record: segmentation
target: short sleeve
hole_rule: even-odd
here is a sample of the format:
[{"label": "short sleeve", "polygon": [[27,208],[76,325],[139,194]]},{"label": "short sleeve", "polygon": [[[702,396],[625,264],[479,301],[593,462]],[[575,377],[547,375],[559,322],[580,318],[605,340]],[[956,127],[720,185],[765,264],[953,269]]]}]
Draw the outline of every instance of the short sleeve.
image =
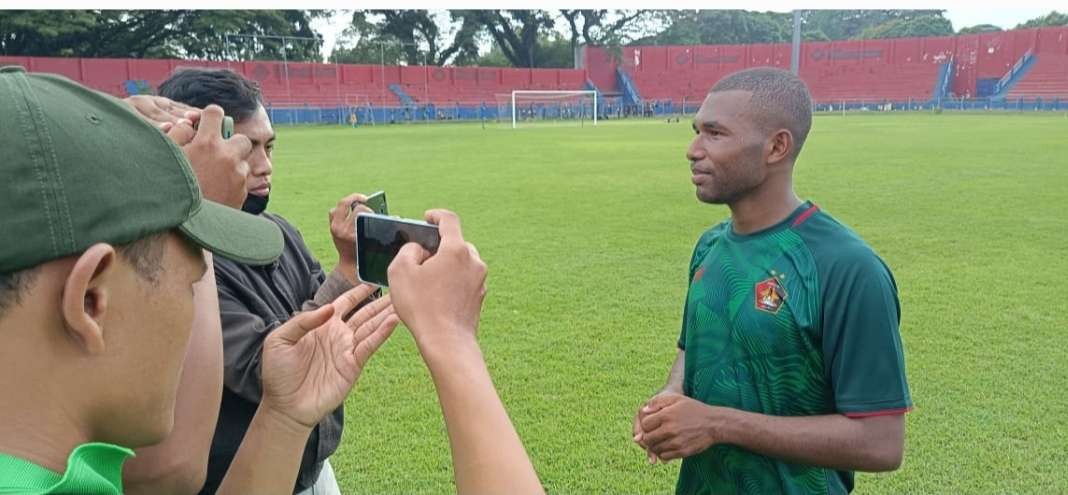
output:
[{"label": "short sleeve", "polygon": [[696,244],[692,253],[688,272],[687,295],[683,307],[683,313],[680,334],[677,344],[678,349],[685,350],[685,343],[688,323],[688,309],[689,291],[691,287],[702,260],[713,242],[715,231],[720,227],[718,226],[705,232]]},{"label": "short sleeve", "polygon": [[900,312],[896,283],[888,267],[871,251],[866,250],[838,260],[822,281],[823,288],[822,307],[823,350],[826,370],[829,376],[838,412],[851,417],[860,417],[908,412],[912,405],[906,377],[903,350],[899,332]]}]

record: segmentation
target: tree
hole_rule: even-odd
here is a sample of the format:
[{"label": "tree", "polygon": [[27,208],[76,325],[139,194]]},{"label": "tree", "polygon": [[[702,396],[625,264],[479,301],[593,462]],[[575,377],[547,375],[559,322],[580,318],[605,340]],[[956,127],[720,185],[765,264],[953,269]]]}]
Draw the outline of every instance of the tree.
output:
[{"label": "tree", "polygon": [[536,67],[539,35],[546,33],[554,26],[554,18],[548,11],[540,10],[472,10],[463,12],[459,15],[472,18],[487,31],[504,57],[515,67]]},{"label": "tree", "polygon": [[655,44],[731,44],[784,42],[788,40],[791,34],[787,19],[791,15],[768,12],[764,13],[738,10],[706,10],[704,11],[663,11],[659,13],[659,22],[668,26],[657,35],[641,40]]},{"label": "tree", "polygon": [[[741,11],[722,11],[656,11],[652,15],[664,28],[657,35],[644,38],[639,42],[646,44],[733,44],[787,42],[792,39],[792,13]],[[808,41],[828,41],[880,36],[885,32],[925,32],[953,34],[940,28],[943,10],[806,10],[802,13],[802,39]]]},{"label": "tree", "polygon": [[1000,32],[1004,30],[1001,27],[989,24],[980,24],[975,26],[965,27],[959,30],[957,34],[975,34],[995,32]]},{"label": "tree", "polygon": [[315,37],[310,20],[328,14],[322,11],[286,10],[282,11],[138,10],[54,11],[0,11],[0,53],[7,55],[60,56],[142,58],[202,58],[216,60],[232,59],[281,58],[283,48],[287,58],[293,60],[317,60],[320,56],[321,42],[302,42],[263,38],[227,38],[226,34]]},{"label": "tree", "polygon": [[613,48],[621,46],[637,37],[642,31],[652,11],[646,10],[607,10],[578,9],[574,10],[560,10],[560,14],[568,24],[570,31],[570,46],[573,54],[580,42],[590,45]]},{"label": "tree", "polygon": [[[390,63],[404,62],[409,65],[423,64],[441,65],[471,61],[478,58],[477,38],[481,27],[473,17],[464,15],[464,11],[450,11],[448,22],[438,18],[427,10],[372,10],[368,11],[356,11],[353,15],[352,26],[347,30],[346,38],[359,37],[361,46],[345,46],[331,57],[340,61],[379,62],[388,50],[390,57],[386,60]],[[450,29],[452,33],[445,32],[442,28]]]},{"label": "tree", "polygon": [[942,10],[878,10],[867,9],[863,10],[808,10],[801,12],[805,30],[820,30],[831,40],[842,40],[863,38],[862,34],[866,30],[894,21],[910,21],[917,18],[935,16],[940,17],[944,14]]},{"label": "tree", "polygon": [[1051,11],[1048,15],[1029,20],[1016,26],[1016,29],[1021,29],[1041,27],[1047,27],[1064,26],[1068,25],[1068,13],[1061,13],[1058,11]]},{"label": "tree", "polygon": [[911,37],[949,36],[953,35],[952,25],[950,21],[940,16],[923,16],[909,19],[895,19],[879,25],[864,30],[860,35],[860,39],[877,39]]}]

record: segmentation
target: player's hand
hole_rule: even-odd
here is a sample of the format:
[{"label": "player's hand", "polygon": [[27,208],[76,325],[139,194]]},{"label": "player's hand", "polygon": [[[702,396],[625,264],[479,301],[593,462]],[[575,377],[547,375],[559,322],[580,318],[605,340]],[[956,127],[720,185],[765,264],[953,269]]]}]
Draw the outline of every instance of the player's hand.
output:
[{"label": "player's hand", "polygon": [[441,240],[437,253],[432,255],[416,243],[407,243],[400,251],[388,269],[388,280],[397,314],[411,331],[425,359],[430,354],[442,355],[459,346],[476,344],[477,330],[482,304],[486,294],[486,280],[487,268],[474,246],[464,241],[459,219],[454,213],[444,210],[431,210],[426,213],[426,221],[438,225]]},{"label": "player's hand", "polygon": [[[173,124],[167,123],[161,125],[161,129],[180,146],[187,156],[196,175],[202,192],[206,199],[238,209],[242,206],[247,194],[246,181],[250,169],[247,161],[252,149],[251,141],[245,135],[235,134],[230,139],[222,139],[223,109],[216,105],[209,105],[199,114],[190,113]],[[199,120],[199,128],[194,127]]]},{"label": "player's hand", "polygon": [[367,200],[366,196],[355,192],[339,200],[334,208],[330,209],[328,213],[328,219],[332,238],[339,257],[339,265],[352,268],[354,274],[356,260],[355,241],[355,217],[359,212],[374,213],[371,209],[364,204]]},{"label": "player's hand", "polygon": [[722,408],[713,407],[691,398],[672,392],[657,395],[644,405],[639,411],[641,434],[641,443],[651,455],[663,462],[695,455],[717,443],[719,436],[716,432],[718,422],[723,419]]},{"label": "player's hand", "polygon": [[388,296],[376,300],[360,309],[347,322],[341,319],[376,289],[367,285],[360,285],[344,294],[332,303],[314,311],[299,314],[269,334],[264,343],[262,363],[263,404],[299,425],[310,429],[341,404],[353,387],[369,359],[391,334],[398,322]]},{"label": "player's hand", "polygon": [[199,115],[200,110],[194,107],[159,96],[145,95],[133,95],[122,100],[130,106],[145,120],[158,127],[166,123],[174,125],[181,119],[188,119],[187,113],[191,112]]},{"label": "player's hand", "polygon": [[638,444],[641,448],[645,450],[650,464],[655,464],[657,459],[656,455],[649,451],[644,437],[645,433],[641,421],[648,413],[643,412],[649,410],[645,407],[656,398],[665,395],[679,393],[671,389],[664,389],[656,394],[638,408],[633,421],[632,432],[632,438],[634,442]]}]

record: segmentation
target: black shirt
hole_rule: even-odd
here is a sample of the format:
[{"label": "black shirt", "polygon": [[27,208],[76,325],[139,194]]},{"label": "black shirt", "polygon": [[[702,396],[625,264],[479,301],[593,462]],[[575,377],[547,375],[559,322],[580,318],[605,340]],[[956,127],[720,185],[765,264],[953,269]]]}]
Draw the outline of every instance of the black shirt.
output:
[{"label": "black shirt", "polygon": [[[297,229],[279,216],[263,212],[261,216],[275,222],[282,229],[285,245],[280,258],[270,265],[252,266],[215,255],[214,262],[221,317],[224,351],[224,385],[221,406],[209,457],[207,480],[200,494],[214,494],[221,483],[251,422],[261,398],[261,349],[267,334],[284,323],[297,312],[314,309],[331,301],[353,285],[336,272],[326,278],[318,261],[312,256]],[[313,430],[304,451],[294,492],[314,486],[325,461],[339,446],[343,425],[343,407],[339,407],[320,422]]]}]

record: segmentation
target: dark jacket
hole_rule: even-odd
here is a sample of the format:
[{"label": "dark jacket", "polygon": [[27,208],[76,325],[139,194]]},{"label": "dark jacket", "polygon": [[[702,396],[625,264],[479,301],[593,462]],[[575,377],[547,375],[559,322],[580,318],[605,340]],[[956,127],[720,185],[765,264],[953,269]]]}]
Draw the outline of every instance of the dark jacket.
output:
[{"label": "dark jacket", "polygon": [[[219,297],[224,349],[224,387],[220,411],[210,452],[207,481],[200,494],[213,494],[218,488],[250,424],[261,398],[261,349],[267,334],[284,323],[295,313],[316,308],[331,301],[353,285],[336,272],[326,278],[319,263],[309,251],[297,229],[277,215],[262,213],[263,217],[273,221],[281,227],[285,242],[284,250],[280,258],[270,265],[250,266],[216,255],[213,260]],[[343,425],[343,407],[339,407],[320,422],[312,432],[305,448],[294,491],[304,490],[314,484],[326,459],[335,451],[340,441]]]}]

